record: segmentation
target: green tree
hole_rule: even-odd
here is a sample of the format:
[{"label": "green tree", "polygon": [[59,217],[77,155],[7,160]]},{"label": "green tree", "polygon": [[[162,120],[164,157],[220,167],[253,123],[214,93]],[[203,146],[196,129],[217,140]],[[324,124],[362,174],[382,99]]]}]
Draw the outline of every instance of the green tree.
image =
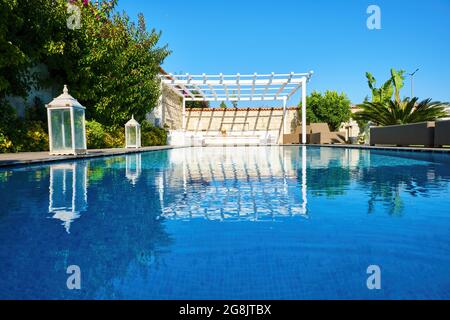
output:
[{"label": "green tree", "polygon": [[227,107],[226,103],[223,101],[220,103],[220,108],[226,109]]},{"label": "green tree", "polygon": [[[335,91],[326,91],[324,94],[314,91],[307,98],[307,115],[306,113],[307,123],[327,123],[332,131],[338,130],[342,123],[349,121],[351,116],[351,102],[344,93],[339,93]],[[301,109],[299,118],[301,120]]]},{"label": "green tree", "polygon": [[[99,4],[85,0],[71,0],[70,2],[80,8],[82,28],[73,30],[68,28],[67,0],[0,0],[0,111],[2,115],[0,123],[0,131],[5,151],[24,151],[31,146],[30,139],[39,139],[36,145],[43,146],[46,122],[42,120],[36,107],[29,110],[35,113],[23,119],[19,118],[5,100],[8,95],[27,97],[32,88],[61,86],[68,83],[71,93],[87,107],[86,114],[88,119],[92,119],[105,126],[107,130],[122,127],[132,113],[140,122],[153,109],[159,96],[159,67],[170,52],[166,46],[159,46],[160,33],[153,29],[148,32],[143,15],[139,15],[137,23],[133,23],[125,13],[115,13],[117,0],[103,0]],[[36,65],[45,65],[49,72],[47,76],[37,73]]]},{"label": "green tree", "polygon": [[428,121],[434,121],[448,116],[445,110],[446,107],[449,107],[449,103],[435,102],[428,99],[418,102],[418,98],[416,97],[411,99],[407,98],[400,102],[400,103],[395,100],[392,100],[387,103],[377,102],[365,102],[357,107],[362,109],[353,115],[353,119],[360,121],[370,121],[375,124],[383,126],[413,123]]},{"label": "green tree", "polygon": [[[132,113],[138,121],[142,121],[147,113],[151,111],[157,103],[159,95],[159,67],[170,52],[165,45],[159,48],[158,44],[161,34],[155,30],[147,31],[145,20],[141,13],[138,17],[138,23],[133,23],[125,13],[115,13],[116,0],[102,1],[100,7],[89,2],[79,1],[74,1],[82,10],[82,29],[72,31],[76,37],[76,43],[70,46],[59,55],[52,55],[53,61],[48,64],[57,66],[52,72],[57,73],[71,85],[71,90],[87,108],[87,115],[100,123],[110,126],[122,126],[129,118]],[[75,61],[76,65],[65,64],[67,56],[71,57],[71,61]]]},{"label": "green tree", "polygon": [[62,28],[66,19],[66,8],[67,2],[62,0],[53,1],[43,0],[0,0],[0,99],[4,99],[5,96],[10,95],[26,97],[29,90],[34,86],[38,86],[39,75],[31,71],[31,68],[41,62],[43,58],[47,55],[52,46],[61,33],[66,30]]}]

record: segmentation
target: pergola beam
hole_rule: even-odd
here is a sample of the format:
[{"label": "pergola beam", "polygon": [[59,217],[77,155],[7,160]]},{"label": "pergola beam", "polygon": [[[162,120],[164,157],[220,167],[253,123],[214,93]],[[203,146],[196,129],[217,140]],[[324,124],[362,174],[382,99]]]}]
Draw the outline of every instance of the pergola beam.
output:
[{"label": "pergola beam", "polygon": [[[290,76],[289,77],[286,82],[285,80],[284,82],[283,82],[275,96],[276,99],[284,90],[286,86],[292,82],[292,78],[294,74],[294,73],[291,72]],[[302,79],[299,79],[300,82],[303,78],[300,78]]]},{"label": "pergola beam", "polygon": [[[269,79],[253,79],[247,80],[239,79],[239,83],[237,80],[207,80],[207,84],[215,86],[220,86],[224,85],[231,86],[257,86],[261,87],[262,86],[266,86],[271,84],[276,85],[284,85],[287,80],[285,79],[273,79],[271,83]],[[175,83],[179,85],[202,85],[205,83],[204,80],[192,79],[189,81],[186,79],[181,79],[178,81],[173,82],[172,80],[167,81],[163,79],[163,82],[169,84],[173,84]],[[302,78],[296,78],[287,83],[297,84],[301,84]]]},{"label": "pergola beam", "polygon": [[265,97],[265,96],[269,90],[271,85],[272,85],[273,79],[275,75],[275,74],[273,71],[269,80],[269,82],[266,86],[264,90],[263,97]]},{"label": "pergola beam", "polygon": [[[283,105],[283,127],[282,132],[286,134],[287,124],[287,119],[286,110],[288,100],[301,89],[302,127],[302,144],[306,144],[306,85],[314,73],[312,71],[307,73],[296,73],[292,72],[288,74],[261,74],[243,75],[239,74],[233,75],[225,75],[221,73],[217,75],[192,75],[188,73],[184,75],[161,74],[160,77],[162,83],[170,87],[175,93],[183,98],[183,130],[186,130],[186,112],[185,107],[187,101],[282,101]],[[237,89],[237,97],[235,94]]]},{"label": "pergola beam", "polygon": [[[185,87],[186,86],[178,81],[177,82],[177,77],[174,75],[170,74],[169,76],[173,79],[170,80],[170,82],[172,85],[176,83],[176,85],[181,87],[185,93],[186,92],[191,98],[195,98],[194,96],[189,89]],[[165,83],[168,84],[170,83]]]},{"label": "pergola beam", "polygon": [[[211,100],[211,99],[206,100],[203,98],[186,99],[186,101],[220,101],[218,102],[225,101],[274,101],[273,97],[264,97],[260,96],[256,97],[255,96],[251,97],[251,96],[246,97],[242,97],[240,98],[231,96],[227,98],[226,96],[217,96],[217,97]],[[284,97],[279,97],[275,99],[277,101],[282,101],[286,98],[283,96]]]}]

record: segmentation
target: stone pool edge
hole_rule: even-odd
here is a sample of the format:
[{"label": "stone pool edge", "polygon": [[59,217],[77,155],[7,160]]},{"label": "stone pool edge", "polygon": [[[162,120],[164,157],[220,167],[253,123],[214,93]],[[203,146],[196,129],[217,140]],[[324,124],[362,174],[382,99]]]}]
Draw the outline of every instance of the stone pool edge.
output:
[{"label": "stone pool edge", "polygon": [[[306,146],[311,147],[324,147],[341,148],[356,149],[379,150],[399,151],[418,152],[444,153],[450,154],[450,148],[440,148],[418,147],[407,147],[385,146],[377,146],[361,145],[339,144],[305,144]],[[296,145],[290,144],[292,145],[283,145],[286,146],[302,146],[300,145]]]},{"label": "stone pool edge", "polygon": [[[63,161],[96,158],[145,152],[166,150],[183,148],[187,148],[191,146],[151,146],[149,147],[143,147],[139,149],[129,149],[121,148],[88,150],[88,154],[57,156],[51,156],[46,152],[36,152],[18,153],[0,154],[0,168],[3,168],[36,164],[40,164]],[[418,152],[445,153],[450,154],[450,149],[440,148],[412,147],[377,146],[340,144],[305,144],[305,146],[312,147],[324,147],[339,148],[356,149],[379,150],[401,151]],[[282,147],[286,146],[291,147],[298,147],[304,145],[290,144],[281,144],[269,146],[278,146]],[[221,146],[224,147],[234,147],[238,145]],[[267,145],[254,145],[264,147]],[[213,147],[222,147],[220,146],[210,146]],[[244,146],[251,146],[249,145],[241,145]]]},{"label": "stone pool edge", "polygon": [[4,168],[27,165],[42,164],[54,162],[85,159],[113,156],[154,151],[169,150],[171,149],[186,148],[182,146],[151,146],[149,147],[144,147],[137,149],[114,148],[112,149],[100,149],[88,150],[88,154],[55,156],[51,156],[46,152],[34,152],[18,153],[0,154],[0,168]]}]

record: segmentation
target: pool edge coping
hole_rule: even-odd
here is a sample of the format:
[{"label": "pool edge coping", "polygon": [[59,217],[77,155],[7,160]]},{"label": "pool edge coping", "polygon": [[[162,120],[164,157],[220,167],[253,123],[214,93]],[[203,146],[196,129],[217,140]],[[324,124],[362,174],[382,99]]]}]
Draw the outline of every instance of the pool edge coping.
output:
[{"label": "pool edge coping", "polygon": [[[185,146],[151,146],[137,149],[126,149],[122,148],[112,149],[104,149],[88,150],[87,154],[70,155],[58,156],[54,156],[48,155],[47,157],[34,159],[12,160],[0,160],[0,169],[31,165],[37,165],[49,163],[68,161],[74,161],[78,160],[98,158],[123,155],[156,151],[170,150],[173,149],[185,148]],[[89,153],[89,151],[94,152],[96,153]]]},{"label": "pool edge coping", "polygon": [[[137,149],[127,149],[123,148],[111,149],[100,149],[90,150],[92,153],[82,154],[76,155],[54,156],[47,155],[46,157],[34,159],[12,160],[0,160],[0,169],[5,168],[30,165],[37,165],[41,164],[65,161],[98,158],[131,154],[158,151],[177,149],[194,147],[196,146],[150,146]],[[419,152],[439,153],[444,154],[450,154],[450,148],[437,148],[415,147],[376,146],[364,145],[334,144],[280,144],[276,145],[241,145],[244,147],[254,146],[263,147],[271,146],[290,147],[298,147],[302,146],[313,147],[322,147],[348,149],[373,150],[396,151]],[[217,145],[219,146],[207,146],[201,148],[216,147],[236,147],[232,145],[223,146]]]},{"label": "pool edge coping", "polygon": [[[338,144],[305,144],[305,146],[314,147],[328,147],[337,148],[360,149],[374,150],[395,151],[419,152],[442,153],[446,153],[450,154],[450,148],[440,148],[418,147],[407,147],[385,146],[380,146],[360,145]],[[301,145],[289,145],[292,146],[303,146]]]}]

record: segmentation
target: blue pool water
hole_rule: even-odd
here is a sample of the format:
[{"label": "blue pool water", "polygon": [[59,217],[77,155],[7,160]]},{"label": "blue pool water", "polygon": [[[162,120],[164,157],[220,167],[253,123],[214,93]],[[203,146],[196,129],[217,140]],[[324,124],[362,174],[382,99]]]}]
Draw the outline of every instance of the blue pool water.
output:
[{"label": "blue pool water", "polygon": [[[450,299],[450,155],[389,151],[291,146],[286,147],[187,148],[72,162],[0,170],[0,298],[41,299],[326,299]],[[381,290],[367,289],[368,265],[378,265],[381,270]],[[80,266],[81,290],[67,289],[67,268],[72,265]]]}]

